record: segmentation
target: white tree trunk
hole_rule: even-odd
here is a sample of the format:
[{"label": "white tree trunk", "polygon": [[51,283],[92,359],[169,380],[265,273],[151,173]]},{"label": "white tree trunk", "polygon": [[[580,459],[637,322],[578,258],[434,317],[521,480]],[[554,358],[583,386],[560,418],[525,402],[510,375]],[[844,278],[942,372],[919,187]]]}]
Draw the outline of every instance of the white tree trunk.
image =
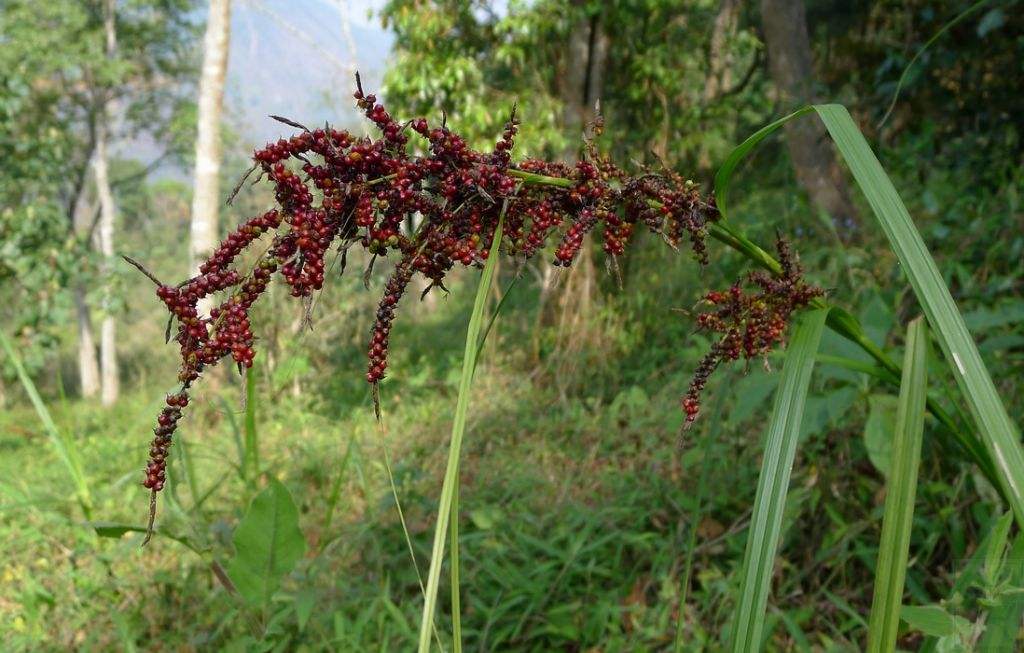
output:
[{"label": "white tree trunk", "polygon": [[[87,289],[84,280],[77,280],[74,287],[74,298],[78,335],[78,362],[80,395],[84,398],[93,398],[100,393],[100,371],[92,322],[86,295]],[[84,240],[90,239],[93,217],[96,209],[95,200],[92,195],[92,186],[86,178],[82,184],[75,201],[72,217],[73,227],[77,236]],[[86,172],[91,169],[95,154],[93,151],[86,164]],[[88,240],[83,245],[92,246]]]},{"label": "white tree trunk", "polygon": [[[221,151],[220,142],[220,125],[229,50],[230,30],[230,0],[210,0],[204,43],[204,56],[199,86],[198,109],[198,125],[192,208],[190,249],[193,275],[198,274],[199,265],[214,251],[218,243],[219,181]],[[212,306],[212,298],[206,298],[199,306],[200,314],[206,314]]]},{"label": "white tree trunk", "polygon": [[112,312],[112,291],[110,277],[114,253],[114,224],[116,209],[109,179],[107,144],[108,136],[104,116],[101,115],[97,130],[96,155],[94,163],[94,173],[100,208],[100,218],[98,226],[98,234],[99,248],[103,258],[102,273],[104,280],[100,345],[101,401],[106,407],[112,404],[118,399],[119,389],[119,378],[116,347],[116,322]]},{"label": "white tree trunk", "polygon": [[[112,118],[108,99],[104,98],[97,116],[94,173],[100,208],[100,218],[98,226],[98,245],[103,258],[102,273],[104,280],[100,347],[101,399],[103,405],[108,406],[116,402],[119,394],[119,374],[116,347],[116,322],[112,312],[112,291],[110,278],[114,253],[114,227],[116,208],[109,178],[109,164],[108,143],[109,137],[108,122]],[[104,22],[107,58],[113,58],[116,47],[116,37],[114,17],[114,0],[106,0],[104,4]]]},{"label": "white tree trunk", "polygon": [[100,392],[100,370],[96,353],[95,340],[84,285],[79,284],[75,288],[74,297],[78,327],[78,358],[80,393],[83,398],[93,398]]}]

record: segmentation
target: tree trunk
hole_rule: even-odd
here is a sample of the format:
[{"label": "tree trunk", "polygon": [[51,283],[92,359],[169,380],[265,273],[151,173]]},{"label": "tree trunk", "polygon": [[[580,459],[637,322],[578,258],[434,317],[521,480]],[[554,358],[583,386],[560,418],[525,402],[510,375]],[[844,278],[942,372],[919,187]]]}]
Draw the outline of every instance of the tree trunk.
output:
[{"label": "tree trunk", "polygon": [[[100,393],[100,371],[96,348],[96,342],[86,295],[87,287],[84,281],[79,279],[74,284],[74,301],[76,313],[78,340],[79,393],[84,398],[93,398]],[[91,169],[95,154],[94,150],[86,162],[84,179],[79,186],[77,195],[71,208],[71,217],[73,229],[85,248],[90,246],[93,217],[96,210],[95,201],[92,195],[92,187],[88,180],[88,173]]]},{"label": "tree trunk", "polygon": [[113,310],[111,279],[114,250],[114,224],[116,209],[109,179],[107,143],[108,137],[104,111],[97,126],[96,156],[94,163],[94,173],[100,208],[100,218],[98,226],[98,244],[103,259],[101,272],[104,285],[103,292],[100,349],[101,391],[101,400],[103,405],[108,406],[116,402],[119,392],[119,377],[116,342],[116,323]]},{"label": "tree trunk", "polygon": [[729,40],[736,31],[741,5],[740,0],[721,0],[714,22],[709,48],[708,67],[708,75],[705,81],[704,98],[706,103],[712,102],[726,89],[732,85],[732,59],[729,48]]},{"label": "tree trunk", "polygon": [[[190,253],[193,276],[198,274],[201,263],[212,254],[218,243],[219,185],[221,151],[220,126],[229,49],[230,29],[230,0],[210,0],[204,43],[204,55],[198,94],[198,124],[193,192]],[[207,314],[213,304],[210,296],[200,302],[199,310],[201,314]]]},{"label": "tree trunk", "polygon": [[565,58],[559,81],[559,95],[563,102],[563,130],[569,141],[562,159],[574,163],[578,156],[585,127],[595,117],[595,106],[600,97],[606,65],[609,45],[609,39],[603,28],[600,15],[580,18],[572,27],[568,39]]},{"label": "tree trunk", "polygon": [[[117,359],[116,322],[113,313],[112,291],[110,277],[112,273],[114,250],[114,227],[116,209],[109,177],[109,122],[112,118],[109,98],[104,97],[97,115],[97,122],[95,126],[95,149],[94,172],[97,195],[100,207],[100,218],[98,226],[98,243],[102,259],[103,292],[100,348],[101,400],[103,405],[108,406],[116,402],[119,394],[119,373]],[[113,59],[116,48],[115,15],[115,0],[104,0],[104,13],[105,52],[108,59]]]},{"label": "tree trunk", "polygon": [[84,285],[78,283],[74,290],[74,298],[78,328],[78,358],[80,393],[83,398],[93,398],[100,392],[100,370],[96,352],[95,341],[88,305],[86,299],[86,290]]},{"label": "tree trunk", "polygon": [[[858,226],[858,215],[850,199],[833,150],[823,126],[818,120],[804,119],[787,122],[785,126],[787,145],[797,178],[815,205],[830,214],[843,240],[851,240]],[[785,106],[791,108],[815,102],[812,57],[803,0],[762,0],[761,7],[762,19],[769,60],[769,69],[779,96]]]}]

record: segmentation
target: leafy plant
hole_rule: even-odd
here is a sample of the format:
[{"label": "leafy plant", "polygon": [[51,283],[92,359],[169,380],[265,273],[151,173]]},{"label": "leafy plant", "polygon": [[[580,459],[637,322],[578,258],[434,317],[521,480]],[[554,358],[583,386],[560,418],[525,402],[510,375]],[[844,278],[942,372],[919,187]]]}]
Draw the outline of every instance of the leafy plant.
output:
[{"label": "leafy plant", "polygon": [[235,529],[233,537],[235,553],[227,568],[227,574],[242,597],[253,606],[266,607],[279,587],[283,578],[292,570],[305,551],[306,543],[298,524],[298,512],[290,493],[280,481],[270,477],[268,486],[253,499],[245,516]]}]

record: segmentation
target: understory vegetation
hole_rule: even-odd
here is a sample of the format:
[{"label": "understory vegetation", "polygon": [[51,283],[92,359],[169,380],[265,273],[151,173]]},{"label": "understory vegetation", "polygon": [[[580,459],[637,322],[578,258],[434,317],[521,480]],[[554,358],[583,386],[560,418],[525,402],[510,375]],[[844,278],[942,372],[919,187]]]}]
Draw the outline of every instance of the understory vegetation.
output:
[{"label": "understory vegetation", "polygon": [[[196,274],[188,257],[190,187],[171,176],[158,179],[135,160],[112,158],[118,214],[117,250],[166,283],[160,296],[175,315],[173,330],[150,282],[128,264],[113,265],[64,224],[64,208],[38,168],[14,165],[0,179],[0,301],[16,309],[0,317],[0,647],[5,650],[446,651],[687,651],[1018,650],[1024,607],[1024,469],[1019,430],[1024,409],[1024,164],[1014,95],[1020,70],[994,84],[995,69],[1020,55],[1022,20],[1012,2],[871,4],[839,11],[833,2],[806,2],[817,89],[801,98],[771,68],[770,24],[753,8],[714,2],[665,3],[516,3],[488,13],[489,3],[389,1],[378,15],[396,37],[382,92],[395,123],[357,96],[398,161],[397,126],[422,115],[488,153],[519,100],[517,144],[507,159],[474,159],[460,169],[494,176],[460,183],[480,206],[458,244],[431,241],[413,220],[432,213],[375,197],[365,234],[334,227],[352,247],[344,259],[323,247],[299,302],[285,283],[273,282],[245,316],[246,336],[213,352],[240,364],[197,368],[187,333],[198,296],[177,306],[167,290]],[[527,175],[545,175],[544,201],[598,153],[622,162],[624,186],[650,173],[672,180],[625,211],[607,199],[629,197],[616,180],[602,189],[602,227],[564,256],[557,238],[530,260],[497,254],[513,220],[506,252],[521,254],[529,221],[501,202]],[[765,282],[788,278],[775,261],[774,243],[796,250],[809,290],[777,344],[700,365],[726,341],[699,316],[760,265]],[[110,406],[82,394],[73,290],[84,285],[100,316],[117,316],[121,394]],[[744,140],[773,120],[824,97],[849,106],[819,105],[779,127],[816,124],[849,214],[842,216],[807,184],[792,130]],[[714,263],[704,266],[658,228],[619,232],[617,219],[643,226],[643,211],[692,192],[715,217],[694,224]],[[52,162],[72,158],[46,135],[25,133],[22,108],[73,121],[11,75],[0,101],[0,153],[15,152],[18,132]],[[246,184],[222,215],[221,235],[278,205],[288,225],[297,210],[271,184]],[[176,408],[184,372],[201,376],[168,444],[150,448],[155,416]],[[600,114],[589,91],[567,95],[561,83],[572,65],[605,70]],[[329,174],[357,176],[343,196],[355,206],[359,184],[402,191],[405,182],[344,164]],[[253,150],[229,133],[221,186],[229,194]],[[430,179],[427,124],[409,123],[410,168]],[[34,52],[20,3],[0,9],[13,43]],[[418,268],[391,324],[393,275],[399,259]],[[683,63],[665,37],[698,39],[702,63]],[[572,201],[557,199],[568,229],[582,222]],[[151,495],[160,499],[152,539],[144,546]],[[584,29],[590,41],[582,63],[569,55]],[[594,147],[580,134],[603,119],[604,133]],[[880,177],[859,138],[862,131],[884,170]],[[343,116],[354,139],[372,132]],[[728,46],[711,42],[724,19]],[[241,254],[241,276],[259,259]],[[696,374],[700,403],[688,415]],[[384,322],[384,354],[372,349]],[[913,222],[900,223],[900,197]],[[169,134],[181,116],[163,116]]]}]

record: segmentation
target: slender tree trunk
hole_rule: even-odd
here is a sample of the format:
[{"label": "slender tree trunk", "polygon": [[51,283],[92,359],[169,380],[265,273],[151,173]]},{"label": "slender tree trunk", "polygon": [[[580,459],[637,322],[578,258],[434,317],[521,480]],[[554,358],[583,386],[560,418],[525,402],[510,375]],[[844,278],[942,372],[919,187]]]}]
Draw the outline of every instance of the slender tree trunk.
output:
[{"label": "slender tree trunk", "polygon": [[[769,69],[780,98],[789,108],[815,102],[812,57],[803,0],[761,0],[762,19],[769,60]],[[787,145],[797,178],[815,204],[831,216],[844,240],[851,239],[858,225],[858,215],[851,201],[833,150],[822,125],[816,120],[804,119],[788,122],[785,126]]]},{"label": "slender tree trunk", "polygon": [[78,283],[74,290],[74,298],[78,328],[78,360],[80,393],[83,398],[93,398],[100,392],[100,370],[96,350],[94,334],[88,305],[86,299],[86,291],[84,285]]},{"label": "slender tree trunk", "polygon": [[102,273],[104,280],[100,348],[101,389],[101,402],[108,406],[116,402],[119,394],[119,373],[117,359],[117,349],[116,322],[113,312],[112,291],[110,278],[114,253],[114,222],[116,214],[116,208],[109,180],[108,157],[107,145],[108,141],[107,129],[101,117],[101,124],[97,125],[96,156],[94,170],[96,184],[100,207],[100,218],[98,226],[98,239],[100,252],[103,258]]},{"label": "slender tree trunk", "polygon": [[[73,291],[77,322],[79,386],[80,395],[84,398],[93,398],[100,393],[100,371],[96,348],[96,342],[87,299],[87,287],[84,281],[80,279],[75,282]],[[96,208],[91,185],[88,180],[88,174],[91,170],[95,152],[87,159],[83,182],[79,186],[77,196],[71,208],[71,218],[74,231],[84,247],[90,247],[92,223]]]},{"label": "slender tree trunk", "polygon": [[[230,0],[210,0],[204,43],[204,55],[199,86],[198,109],[198,127],[196,143],[196,160],[194,176],[190,249],[193,275],[198,274],[200,263],[211,255],[218,243],[218,219],[220,202],[219,183],[221,151],[220,136],[220,126],[229,49],[230,29]],[[206,298],[199,305],[200,312],[206,314],[212,306],[212,298]]]},{"label": "slender tree trunk", "polygon": [[559,95],[563,102],[563,130],[569,141],[562,158],[568,162],[575,162],[581,147],[585,126],[595,117],[595,106],[600,97],[607,60],[609,41],[599,14],[591,17],[583,17],[574,24],[569,35],[564,62],[559,81]]},{"label": "slender tree trunk", "polygon": [[[108,406],[116,402],[119,394],[119,374],[117,356],[116,320],[113,314],[111,278],[114,251],[114,228],[116,208],[109,177],[109,122],[112,118],[110,98],[103,98],[95,127],[95,145],[94,174],[100,209],[100,218],[98,226],[98,244],[103,260],[101,272],[104,278],[100,347],[101,399],[103,405]],[[104,0],[104,13],[105,53],[110,60],[114,57],[116,49],[115,14],[115,0]]]}]

